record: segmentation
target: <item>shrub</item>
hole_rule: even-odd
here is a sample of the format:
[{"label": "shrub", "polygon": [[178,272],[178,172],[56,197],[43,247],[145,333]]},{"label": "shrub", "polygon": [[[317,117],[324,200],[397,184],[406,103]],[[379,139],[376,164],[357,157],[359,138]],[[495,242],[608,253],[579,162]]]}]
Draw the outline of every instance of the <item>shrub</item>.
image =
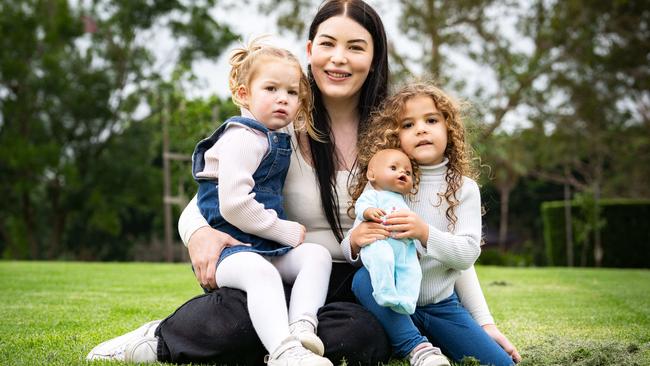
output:
[{"label": "shrub", "polygon": [[509,252],[502,253],[498,248],[490,248],[488,249],[483,249],[477,263],[484,265],[511,266],[509,267],[523,267],[532,265],[533,262],[531,254],[520,254]]},{"label": "shrub", "polygon": [[[602,244],[604,253],[602,262],[602,266],[609,267],[634,268],[650,268],[650,228],[648,224],[650,216],[650,201],[644,200],[602,199],[600,203],[601,221],[603,225],[601,229]],[[542,203],[541,212],[544,228],[544,239],[548,265],[567,265],[564,214],[564,201],[551,201]],[[585,225],[583,217],[584,206],[573,200],[571,204],[573,222],[575,263],[580,263],[579,258],[584,259],[583,263],[589,266],[594,266],[593,253],[593,243],[584,248],[585,242],[579,238],[579,229]]]}]

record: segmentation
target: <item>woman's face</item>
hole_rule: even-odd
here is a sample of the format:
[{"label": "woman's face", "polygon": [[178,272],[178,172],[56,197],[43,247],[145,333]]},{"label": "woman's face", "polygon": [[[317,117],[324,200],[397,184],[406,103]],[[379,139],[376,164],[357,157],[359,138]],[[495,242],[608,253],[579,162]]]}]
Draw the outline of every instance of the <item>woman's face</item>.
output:
[{"label": "woman's face", "polygon": [[318,87],[324,97],[330,99],[341,99],[358,98],[361,89],[370,71],[374,53],[372,36],[364,27],[350,18],[343,16],[337,16],[328,19],[319,25],[313,40],[307,42],[307,53],[313,76]]}]

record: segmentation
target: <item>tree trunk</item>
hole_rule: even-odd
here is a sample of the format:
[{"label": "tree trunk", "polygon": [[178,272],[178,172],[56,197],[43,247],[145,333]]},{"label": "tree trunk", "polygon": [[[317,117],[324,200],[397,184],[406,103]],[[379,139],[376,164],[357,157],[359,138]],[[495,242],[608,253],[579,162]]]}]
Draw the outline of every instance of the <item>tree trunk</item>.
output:
[{"label": "tree trunk", "polygon": [[510,185],[506,184],[500,188],[500,220],[498,241],[498,245],[499,249],[502,253],[506,251],[506,243],[508,231],[509,207],[509,196],[512,189]]},{"label": "tree trunk", "polygon": [[569,267],[574,267],[574,255],[573,230],[572,210],[571,203],[571,190],[569,185],[566,182],[564,185],[564,205],[565,227],[565,241],[566,245],[567,265]]},{"label": "tree trunk", "polygon": [[601,267],[604,254],[602,246],[601,238],[600,211],[600,184],[597,182],[594,186],[594,215],[593,219],[594,225],[593,229],[594,231],[594,263],[596,267]]},{"label": "tree trunk", "polygon": [[38,229],[35,227],[29,193],[24,191],[21,195],[23,220],[25,232],[26,237],[30,251],[30,259],[39,259],[39,248],[38,243],[35,238],[33,233]]},{"label": "tree trunk", "polygon": [[54,259],[61,254],[61,245],[66,215],[60,207],[60,196],[61,192],[58,177],[56,177],[51,183],[48,188],[53,215],[52,220],[52,234],[48,242],[47,259]]}]

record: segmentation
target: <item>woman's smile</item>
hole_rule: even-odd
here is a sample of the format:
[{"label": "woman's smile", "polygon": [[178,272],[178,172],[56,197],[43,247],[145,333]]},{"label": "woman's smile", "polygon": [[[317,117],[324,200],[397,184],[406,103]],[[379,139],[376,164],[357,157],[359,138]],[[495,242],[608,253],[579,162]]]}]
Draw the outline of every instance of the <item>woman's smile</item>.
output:
[{"label": "woman's smile", "polygon": [[308,42],[307,47],[308,58],[313,76],[324,97],[333,99],[358,97],[370,71],[374,53],[372,35],[362,26],[347,16],[335,16],[321,23],[313,40]]}]

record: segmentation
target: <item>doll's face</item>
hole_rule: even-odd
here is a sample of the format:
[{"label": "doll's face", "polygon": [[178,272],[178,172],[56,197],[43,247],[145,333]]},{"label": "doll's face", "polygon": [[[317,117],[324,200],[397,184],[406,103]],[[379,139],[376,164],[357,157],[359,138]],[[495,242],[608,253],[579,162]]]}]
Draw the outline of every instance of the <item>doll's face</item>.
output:
[{"label": "doll's face", "polygon": [[378,151],[371,159],[368,167],[367,176],[368,180],[375,189],[396,192],[405,195],[412,191],[413,185],[413,170],[409,159],[405,153],[399,150],[393,149],[387,149]]}]

